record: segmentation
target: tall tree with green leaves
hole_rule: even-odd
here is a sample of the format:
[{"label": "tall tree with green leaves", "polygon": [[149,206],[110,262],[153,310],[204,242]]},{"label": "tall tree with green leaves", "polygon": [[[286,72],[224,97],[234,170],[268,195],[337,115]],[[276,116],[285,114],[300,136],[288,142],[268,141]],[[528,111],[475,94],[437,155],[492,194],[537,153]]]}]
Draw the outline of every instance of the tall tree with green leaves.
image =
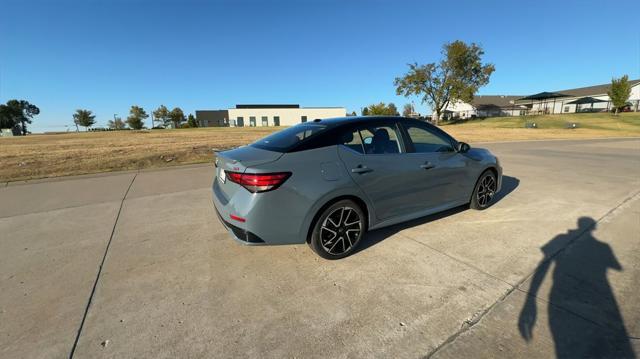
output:
[{"label": "tall tree with green leaves", "polygon": [[22,132],[23,136],[27,134],[27,124],[31,124],[34,116],[40,114],[40,109],[36,106],[32,104],[25,100],[20,100],[19,102],[21,110],[21,114],[19,119]]},{"label": "tall tree with green leaves", "polygon": [[115,117],[114,120],[109,120],[107,124],[107,126],[111,129],[117,130],[121,130],[125,128],[126,125],[124,121],[119,117]]},{"label": "tall tree with green leaves", "polygon": [[361,109],[361,115],[363,116],[367,116],[369,115],[369,111],[368,107],[365,107]]},{"label": "tall tree with green leaves", "polygon": [[18,124],[23,135],[28,134],[27,124],[31,124],[34,116],[40,114],[40,109],[34,105],[25,100],[20,100],[14,99],[7,101],[7,103],[0,108],[0,120],[3,128],[13,128]]},{"label": "tall tree with green leaves", "polygon": [[[386,104],[383,102],[379,102],[381,103],[369,105],[366,109],[366,114],[372,116],[398,116],[399,114],[396,107],[393,103]],[[363,116],[365,112],[365,109],[363,109]]]},{"label": "tall tree with green leaves", "polygon": [[138,130],[144,128],[144,120],[149,117],[149,116],[143,108],[135,105],[130,107],[130,114],[127,118],[127,123],[131,129]]},{"label": "tall tree with green leaves", "polygon": [[96,116],[92,114],[92,111],[84,109],[78,109],[73,115],[73,119],[76,126],[81,126],[85,127],[85,131],[86,130],[94,124],[95,124],[95,118]]},{"label": "tall tree with green leaves", "polygon": [[21,112],[19,107],[13,106],[9,104],[0,104],[0,128],[12,128],[16,127],[17,123],[18,123]]},{"label": "tall tree with green leaves", "polygon": [[428,103],[435,113],[433,120],[437,124],[440,117],[449,104],[458,101],[471,102],[478,89],[488,83],[491,75],[495,69],[494,64],[483,64],[482,59],[484,52],[480,46],[474,43],[468,44],[460,40],[444,44],[442,51],[443,59],[438,63],[431,63],[420,65],[418,63],[408,64],[410,70],[402,76],[395,79],[396,93],[405,97],[420,96],[422,103]]},{"label": "tall tree with green leaves", "polygon": [[621,109],[626,105],[629,98],[631,94],[631,86],[628,80],[628,75],[625,75],[619,78],[612,78],[611,86],[607,93],[610,98],[613,105],[615,109],[615,115],[617,116],[620,109]]},{"label": "tall tree with green leaves", "polygon": [[170,122],[170,112],[166,106],[162,105],[160,105],[156,110],[152,112],[154,119],[154,123],[152,124],[155,128],[155,121],[159,121],[161,122],[163,126],[167,126]]},{"label": "tall tree with green leaves", "polygon": [[178,107],[174,107],[176,108],[172,109],[169,115],[170,116],[170,120],[173,124],[175,128],[179,128],[181,123],[185,121],[185,118],[183,110]]},{"label": "tall tree with green leaves", "polygon": [[189,114],[187,118],[187,123],[190,128],[197,128],[198,126],[197,120],[193,114]]}]

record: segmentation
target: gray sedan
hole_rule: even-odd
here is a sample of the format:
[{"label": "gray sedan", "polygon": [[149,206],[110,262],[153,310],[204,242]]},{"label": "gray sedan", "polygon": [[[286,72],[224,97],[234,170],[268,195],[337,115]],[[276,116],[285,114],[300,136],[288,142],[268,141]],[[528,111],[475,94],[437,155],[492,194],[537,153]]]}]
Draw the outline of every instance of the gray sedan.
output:
[{"label": "gray sedan", "polygon": [[502,171],[497,158],[486,149],[472,148],[466,143],[457,141],[439,128],[418,120],[395,117],[348,117],[307,122],[282,130],[247,146],[218,153],[216,160],[216,176],[213,183],[213,201],[219,217],[234,239],[248,245],[308,243],[317,254],[328,259],[342,258],[354,252],[366,232],[467,204],[481,211],[490,205],[501,185]]}]

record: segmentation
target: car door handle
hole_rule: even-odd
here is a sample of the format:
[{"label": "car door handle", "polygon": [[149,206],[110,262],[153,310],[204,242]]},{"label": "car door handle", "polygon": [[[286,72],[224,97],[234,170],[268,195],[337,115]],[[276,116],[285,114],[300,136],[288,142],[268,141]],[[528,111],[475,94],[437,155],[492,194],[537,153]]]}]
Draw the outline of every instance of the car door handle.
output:
[{"label": "car door handle", "polygon": [[365,166],[360,165],[355,168],[351,169],[351,172],[354,173],[362,174],[370,172],[374,171],[373,170]]},{"label": "car door handle", "polygon": [[420,166],[421,168],[426,170],[431,169],[435,167],[435,165],[433,165],[433,164],[429,162],[426,162]]}]

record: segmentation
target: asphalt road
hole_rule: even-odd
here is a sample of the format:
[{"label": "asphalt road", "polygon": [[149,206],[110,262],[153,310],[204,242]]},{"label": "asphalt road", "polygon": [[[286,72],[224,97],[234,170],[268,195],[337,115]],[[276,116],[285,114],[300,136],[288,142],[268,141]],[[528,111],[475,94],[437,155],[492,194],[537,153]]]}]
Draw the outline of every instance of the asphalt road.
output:
[{"label": "asphalt road", "polygon": [[231,240],[213,213],[210,190],[212,166],[194,166],[166,170],[119,173],[0,185],[0,358],[24,358],[175,357],[544,357],[558,355],[627,356],[640,355],[640,212],[640,139],[543,142],[484,144],[500,157],[506,178],[500,200],[486,212],[460,209],[370,233],[365,248],[340,262],[321,260],[306,246],[244,247]]}]

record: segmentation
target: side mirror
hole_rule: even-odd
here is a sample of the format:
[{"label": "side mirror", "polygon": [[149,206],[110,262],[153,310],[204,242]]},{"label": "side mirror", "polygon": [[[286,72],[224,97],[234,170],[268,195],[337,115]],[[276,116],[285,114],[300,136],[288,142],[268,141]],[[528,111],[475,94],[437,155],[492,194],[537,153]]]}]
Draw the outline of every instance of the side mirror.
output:
[{"label": "side mirror", "polygon": [[457,148],[456,150],[460,153],[465,153],[469,151],[471,149],[470,145],[464,142],[458,142]]},{"label": "side mirror", "polygon": [[373,144],[372,143],[373,138],[371,137],[367,137],[365,138],[364,138],[363,142],[365,143],[363,144],[369,145]]}]

